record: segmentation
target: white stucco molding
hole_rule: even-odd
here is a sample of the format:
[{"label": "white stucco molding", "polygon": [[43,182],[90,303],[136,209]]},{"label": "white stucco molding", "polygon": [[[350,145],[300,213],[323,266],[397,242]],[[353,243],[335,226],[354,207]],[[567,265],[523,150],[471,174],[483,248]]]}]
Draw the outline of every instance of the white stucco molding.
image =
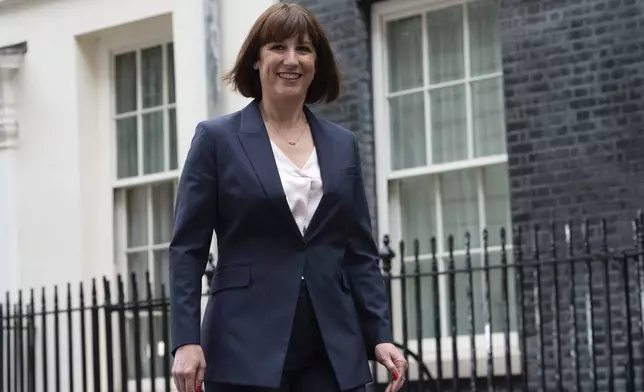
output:
[{"label": "white stucco molding", "polygon": [[18,143],[19,125],[17,120],[16,107],[17,74],[22,64],[24,56],[27,50],[26,42],[19,44],[0,48],[0,150],[6,148],[16,147]]}]

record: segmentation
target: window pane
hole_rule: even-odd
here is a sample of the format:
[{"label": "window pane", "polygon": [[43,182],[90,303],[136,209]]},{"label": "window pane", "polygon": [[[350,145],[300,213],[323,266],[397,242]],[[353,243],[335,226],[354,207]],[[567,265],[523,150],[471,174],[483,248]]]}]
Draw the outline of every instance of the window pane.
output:
[{"label": "window pane", "polygon": [[153,214],[154,223],[153,232],[154,243],[159,244],[166,243],[170,241],[172,233],[173,223],[174,186],[173,182],[167,182],[153,186],[152,190]]},{"label": "window pane", "polygon": [[143,129],[144,151],[144,173],[146,174],[160,172],[164,170],[164,141],[163,118],[163,111],[157,111],[159,112],[150,113],[143,115]]},{"label": "window pane", "polygon": [[428,13],[427,16],[427,30],[429,45],[429,61],[430,83],[433,84],[452,80],[461,79],[465,77],[463,34],[463,9],[460,5]]},{"label": "window pane", "polygon": [[146,250],[141,252],[129,253],[127,256],[127,276],[123,276],[126,281],[126,287],[128,287],[128,299],[134,299],[134,288],[132,282],[132,274],[135,274],[137,298],[140,300],[146,298],[147,287],[146,278],[146,272],[149,270],[148,265],[148,254]]},{"label": "window pane", "polygon": [[[505,318],[507,313],[510,321],[510,331],[517,331],[516,298],[515,276],[516,272],[514,268],[507,268],[508,303],[509,311],[507,311],[503,294],[503,268],[495,268],[490,271],[490,298],[492,314],[492,332],[504,332],[505,328]],[[501,252],[489,252],[489,263],[491,267],[501,265]],[[506,256],[507,264],[512,266],[513,262],[512,250],[506,250]],[[479,327],[481,333],[484,331],[485,320],[483,317]],[[482,299],[479,308],[483,310]],[[485,292],[482,289],[481,293]]]},{"label": "window pane", "polygon": [[128,235],[128,247],[134,247],[148,245],[147,198],[147,187],[136,187],[127,190],[127,219],[128,225],[127,229]]},{"label": "window pane", "polygon": [[171,108],[169,111],[169,143],[170,165],[170,170],[177,169],[178,165],[177,152],[177,143],[176,110]]},{"label": "window pane", "polygon": [[471,72],[473,76],[501,71],[500,27],[499,23],[498,6],[498,2],[492,0],[473,1],[467,4],[468,8],[470,41],[470,52]]},{"label": "window pane", "polygon": [[[407,312],[406,314],[408,322],[407,332],[410,339],[416,339],[418,335],[417,330],[417,322],[416,314],[418,305],[420,306],[421,314],[421,336],[424,338],[436,338],[435,319],[438,315],[434,308],[436,305],[440,306],[440,303],[436,304],[437,299],[434,294],[433,277],[430,275],[423,275],[418,279],[420,283],[420,302],[416,302],[416,277],[410,277],[406,278],[406,288],[405,292],[407,304]],[[421,261],[419,264],[420,274],[431,274],[431,261]],[[415,272],[415,262],[406,262],[405,266],[407,274]]]},{"label": "window pane", "polygon": [[124,178],[138,175],[138,150],[137,127],[137,121],[136,117],[130,117],[128,118],[120,119],[116,121],[117,135],[117,178]]},{"label": "window pane", "polygon": [[479,220],[479,215],[477,191],[477,179],[475,170],[458,170],[441,175],[442,214],[444,229],[444,241],[446,249],[448,245],[448,237],[450,234],[454,236],[454,249],[465,249],[465,234],[469,231],[471,238],[471,244],[472,248],[478,247],[480,243],[479,237],[481,232]]},{"label": "window pane", "polygon": [[484,183],[486,224],[489,234],[488,236],[489,246],[501,245],[500,234],[501,227],[506,229],[506,245],[510,245],[512,241],[510,210],[509,185],[509,177],[506,164],[500,164],[484,168]]},{"label": "window pane", "polygon": [[167,45],[167,69],[168,75],[167,73],[168,83],[168,103],[175,103],[175,86],[174,63],[174,47],[172,42]]},{"label": "window pane", "polygon": [[124,54],[115,56],[115,80],[116,102],[116,114],[137,110],[137,100],[136,59],[135,51]]},{"label": "window pane", "polygon": [[164,249],[155,251],[154,254],[154,294],[155,298],[160,298],[162,293],[161,287],[164,285],[165,291],[165,298],[168,298],[169,291],[169,268],[168,249]]},{"label": "window pane", "polygon": [[472,83],[474,140],[474,148],[476,157],[498,154],[504,154],[506,150],[504,119],[504,108],[502,92],[502,81],[500,77],[499,78],[487,79]]},{"label": "window pane", "polygon": [[395,21],[388,23],[387,28],[388,43],[387,47],[389,70],[389,81],[390,91],[393,92],[416,87],[421,87],[423,83],[422,56],[422,17],[420,15]]},{"label": "window pane", "polygon": [[[473,311],[475,320],[480,322],[481,318],[481,309],[474,305],[482,301],[481,294],[481,273],[478,271],[473,273],[473,284],[472,286],[473,300],[470,304],[467,288],[469,283],[469,276],[468,271],[465,271],[466,265],[466,260],[465,256],[454,256],[454,267],[455,271],[454,276],[456,318],[457,335],[469,334],[470,324],[468,317],[469,307],[471,306]],[[451,327],[451,309],[450,305],[451,295],[451,274],[448,272],[445,276],[445,295],[444,306],[446,306],[447,324]],[[449,257],[444,257],[445,270],[450,271],[450,261]],[[472,259],[473,266],[480,266],[480,262],[478,257],[474,256]],[[448,333],[451,333],[449,326]]]},{"label": "window pane", "polygon": [[142,97],[143,108],[161,105],[163,102],[163,73],[162,50],[162,46],[157,46],[143,50],[141,53]]},{"label": "window pane", "polygon": [[[490,300],[489,309],[485,292],[485,272],[481,270],[472,271],[472,303],[468,294],[469,279],[469,272],[466,268],[466,256],[454,256],[455,273],[456,317],[457,335],[469,334],[470,326],[468,306],[472,306],[474,321],[474,333],[479,334],[484,333],[488,317],[488,310],[491,311],[492,332],[503,332],[505,327],[504,320],[506,313],[506,307],[504,301],[502,281],[502,268],[489,269],[489,286]],[[508,296],[510,327],[510,331],[516,331],[516,309],[514,275],[514,269],[508,267]],[[445,299],[444,303],[447,307],[448,318],[451,313],[449,306],[450,294],[450,275],[447,273],[445,283]],[[501,264],[501,257],[500,252],[490,252],[489,257],[489,265],[493,267]],[[473,254],[471,258],[472,267],[475,268],[483,266],[482,254]],[[506,253],[508,265],[512,263],[511,251]],[[445,263],[448,268],[449,258],[445,257]]]},{"label": "window pane", "polygon": [[400,180],[400,198],[402,229],[402,238],[405,242],[405,255],[410,256],[414,254],[413,243],[415,239],[419,239],[419,248],[420,254],[429,254],[431,251],[431,237],[436,235],[435,188],[431,176],[423,176],[421,177],[411,177]]},{"label": "window pane", "polygon": [[424,92],[412,94],[391,98],[390,102],[391,132],[391,163],[393,171],[394,170],[426,165],[425,131],[424,100]]},{"label": "window pane", "polygon": [[[135,359],[141,362],[141,377],[144,379],[151,377],[151,371],[150,362],[154,359],[156,376],[161,377],[166,372],[164,358],[165,350],[168,349],[165,343],[168,339],[163,337],[163,316],[159,315],[154,315],[152,319],[152,328],[153,346],[150,345],[150,333],[149,320],[147,314],[142,312],[140,314],[137,331],[135,327],[135,322],[133,318],[128,318],[126,327],[128,332],[127,340],[128,342],[128,358],[132,358],[128,362],[128,379],[132,380],[136,378],[135,369]],[[135,336],[138,336],[139,357],[135,355]]]},{"label": "window pane", "polygon": [[431,99],[432,146],[432,157],[433,163],[442,163],[452,161],[460,160],[468,158],[467,149],[467,129],[465,97],[465,89],[463,85],[448,87],[430,91]]}]

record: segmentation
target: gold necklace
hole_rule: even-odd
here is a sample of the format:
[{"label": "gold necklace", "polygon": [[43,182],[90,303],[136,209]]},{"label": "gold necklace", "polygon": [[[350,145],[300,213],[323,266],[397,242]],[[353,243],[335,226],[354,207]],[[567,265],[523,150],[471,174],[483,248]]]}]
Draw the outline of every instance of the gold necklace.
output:
[{"label": "gold necklace", "polygon": [[276,126],[276,125],[269,120],[267,118],[266,122],[267,122],[273,127],[278,129],[277,134],[289,144],[289,145],[294,146],[299,142],[303,135],[305,130],[307,129],[307,125],[306,121],[304,121],[304,125],[300,134],[296,141],[291,141],[285,138],[281,133],[281,128]]}]

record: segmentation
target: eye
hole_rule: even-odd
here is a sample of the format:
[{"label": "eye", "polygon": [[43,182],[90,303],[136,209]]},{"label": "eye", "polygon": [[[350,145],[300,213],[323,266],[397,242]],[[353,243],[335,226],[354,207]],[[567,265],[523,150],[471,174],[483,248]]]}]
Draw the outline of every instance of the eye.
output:
[{"label": "eye", "polygon": [[295,49],[300,52],[310,53],[312,51],[310,47],[308,46],[299,46]]},{"label": "eye", "polygon": [[285,46],[282,44],[274,44],[270,46],[271,51],[272,50],[284,50]]}]

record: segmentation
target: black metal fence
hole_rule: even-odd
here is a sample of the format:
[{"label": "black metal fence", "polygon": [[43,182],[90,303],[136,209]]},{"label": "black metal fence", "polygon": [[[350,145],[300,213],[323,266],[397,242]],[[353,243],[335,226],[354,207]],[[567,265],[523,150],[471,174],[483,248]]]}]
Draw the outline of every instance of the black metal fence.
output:
[{"label": "black metal fence", "polygon": [[[450,236],[442,243],[435,239],[394,244],[385,236],[381,256],[397,343],[409,360],[407,391],[644,391],[644,215],[640,214],[632,223],[632,246],[611,249],[605,221],[595,228],[587,224],[552,226],[546,232],[533,228],[529,234],[500,232],[495,236],[484,231],[477,240],[466,234],[461,241]],[[92,280],[90,288],[68,285],[62,293],[58,287],[7,295],[0,310],[0,391],[13,392],[50,391],[174,391],[170,373],[168,302],[163,284],[156,298],[148,274],[143,277],[131,275],[127,280],[118,275],[114,282]],[[374,390],[383,391],[389,378],[383,368],[373,363]]]}]

